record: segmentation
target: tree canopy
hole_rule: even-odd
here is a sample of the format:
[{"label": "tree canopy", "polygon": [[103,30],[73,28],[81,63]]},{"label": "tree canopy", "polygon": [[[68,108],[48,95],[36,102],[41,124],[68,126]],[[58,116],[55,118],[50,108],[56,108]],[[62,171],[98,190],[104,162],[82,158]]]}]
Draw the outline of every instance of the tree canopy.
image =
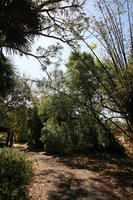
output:
[{"label": "tree canopy", "polygon": [[[44,61],[46,64],[50,63],[48,57],[54,52],[58,51],[58,46],[55,48],[53,45],[48,51],[43,47],[38,47],[35,54],[32,53],[32,47],[35,37],[40,36],[47,38],[51,38],[56,39],[63,42],[72,42],[76,38],[71,35],[71,27],[73,23],[82,13],[82,7],[85,1],[61,0],[52,1],[50,0],[47,1],[21,0],[19,2],[16,0],[2,0],[0,3],[0,56],[4,59],[5,49],[6,51],[10,50],[10,52],[23,54],[27,56],[32,56],[38,60],[44,70]],[[3,74],[6,73],[4,66],[0,68]],[[14,70],[10,65],[10,72]],[[1,67],[2,65],[2,59],[1,62]]]},{"label": "tree canopy", "polygon": [[14,75],[15,69],[13,65],[10,60],[6,58],[2,53],[0,56],[0,95],[1,97],[5,97],[13,88],[14,84]]},{"label": "tree canopy", "polygon": [[9,48],[14,50],[16,49],[20,49],[27,46],[30,44],[34,37],[34,36],[40,34],[38,33],[41,28],[41,16],[36,10],[36,8],[34,2],[29,0],[20,0],[19,2],[16,0],[7,0],[5,1],[1,1],[0,6],[0,34],[1,42],[0,42],[3,47]]},{"label": "tree canopy", "polygon": [[[76,0],[77,1],[68,0],[70,1],[60,0],[53,1],[49,0],[48,1],[20,0],[18,4],[17,0],[8,0],[4,1],[1,1],[0,6],[0,36],[1,40],[0,45],[2,47],[10,48],[12,50],[18,50],[26,54],[25,48],[26,50],[33,42],[34,37],[38,35],[38,36],[42,36],[47,37],[58,39],[62,41],[67,41],[70,36],[70,26],[76,18],[76,17],[80,15],[80,10],[84,2]],[[72,37],[70,40],[71,41]]]},{"label": "tree canopy", "polygon": [[[2,73],[10,79],[9,83],[11,83],[14,69],[9,65],[5,56],[5,50],[10,50],[10,52],[23,54],[27,56],[31,56],[37,59],[48,77],[48,80],[38,81],[38,83],[47,86],[46,90],[53,88],[58,95],[53,97],[53,101],[60,100],[58,99],[62,94],[66,96],[66,103],[64,98],[63,100],[64,104],[71,104],[78,110],[77,112],[83,111],[87,112],[86,118],[92,116],[94,121],[97,121],[105,129],[105,121],[107,124],[112,123],[113,128],[115,126],[122,131],[132,139],[130,135],[133,131],[133,117],[132,110],[133,106],[132,71],[133,64],[132,63],[133,52],[132,17],[133,14],[131,9],[133,5],[131,0],[122,1],[118,0],[114,1],[97,0],[95,6],[96,11],[94,15],[90,15],[87,9],[90,1],[66,0],[58,0],[54,1],[50,0],[45,1],[21,0],[19,4],[17,0],[8,0],[0,2],[0,42],[1,56],[3,63],[1,60],[1,75]],[[65,42],[70,46],[73,51],[66,65],[67,71],[65,76],[57,71],[54,75],[54,82],[52,79],[53,73],[52,75],[48,73],[47,68],[51,65],[56,66],[60,64],[60,56],[57,52],[62,51],[61,42]],[[46,49],[42,46],[38,46],[36,50],[32,51],[32,45],[36,37],[52,38],[61,43],[51,46]],[[88,53],[80,53],[80,47],[83,45]],[[121,121],[126,124],[124,129],[120,127],[117,121]],[[8,84],[1,78],[1,82],[8,88]],[[55,62],[56,56],[59,56],[58,64]],[[52,92],[52,89],[48,91],[51,96]],[[73,115],[73,111],[71,114],[68,109],[68,114]],[[56,82],[57,77],[61,80]],[[89,107],[89,112],[85,109]],[[64,114],[63,109],[62,114]]]}]

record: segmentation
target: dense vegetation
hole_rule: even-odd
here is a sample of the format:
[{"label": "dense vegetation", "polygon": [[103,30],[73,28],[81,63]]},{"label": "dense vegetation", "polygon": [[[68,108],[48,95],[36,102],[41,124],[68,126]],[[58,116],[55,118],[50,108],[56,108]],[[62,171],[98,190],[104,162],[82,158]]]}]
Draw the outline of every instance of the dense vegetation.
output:
[{"label": "dense vegetation", "polygon": [[[6,143],[12,145],[13,139],[19,142],[27,142],[32,147],[38,148],[42,147],[43,142],[45,149],[50,152],[66,153],[76,151],[86,151],[90,148],[101,150],[106,149],[116,152],[123,149],[117,139],[117,133],[121,132],[126,137],[132,141],[132,24],[130,7],[133,3],[128,0],[122,3],[118,1],[114,2],[106,1],[101,2],[97,0],[97,6],[98,18],[87,16],[87,12],[84,11],[84,2],[74,1],[58,1],[54,3],[50,1],[45,2],[39,1],[38,2],[23,0],[18,5],[16,0],[10,1],[1,1],[0,7],[1,11],[0,29],[1,41],[0,45],[1,51],[0,55],[1,57],[0,68],[1,72],[0,83],[0,125],[10,128],[10,134],[7,139]],[[10,52],[32,56],[38,60],[48,77],[41,80],[29,80],[25,77],[20,77],[16,73],[12,63],[6,57],[4,51],[5,49]],[[50,65],[56,66],[60,65],[60,54],[58,54],[62,49],[59,43],[51,46],[46,49],[42,47],[37,47],[37,54],[33,54],[30,50],[33,39],[38,35],[58,39],[58,41],[66,42],[73,50],[65,66],[67,70],[64,72],[56,67],[49,73],[46,68]],[[108,53],[102,56],[102,60],[96,51],[99,47]],[[97,42],[89,45],[88,34],[94,37]],[[87,49],[84,53],[80,53],[78,45],[86,45]],[[111,11],[114,7],[118,13],[114,17]],[[125,16],[128,20],[129,32],[125,25]],[[125,42],[130,40],[127,50],[125,50]],[[60,15],[64,17],[61,21],[57,20]],[[128,33],[124,38],[124,31]],[[37,94],[34,91],[36,86]],[[57,150],[54,146],[58,146]],[[87,50],[91,51],[88,54]],[[59,57],[56,61],[56,56]]]},{"label": "dense vegetation", "polygon": [[[91,16],[86,8],[90,6],[90,8],[94,9],[89,1],[75,0],[50,0],[44,1],[40,0],[36,1],[32,0],[13,0],[0,1],[0,127],[1,131],[0,136],[0,140],[5,140],[6,146],[12,147],[13,141],[17,142],[27,143],[29,147],[38,149],[42,148],[48,153],[65,155],[77,152],[87,153],[91,151],[107,152],[115,154],[124,154],[125,150],[118,138],[119,135],[133,143],[133,15],[132,10],[133,4],[133,0],[108,0],[96,1],[95,13]],[[32,175],[31,164],[21,153],[14,150],[5,149],[0,151],[0,177],[5,182],[0,182],[0,199],[23,199],[26,193],[26,188],[30,182]],[[8,58],[8,54],[18,54],[32,57],[38,61],[46,75],[42,80],[32,80],[26,76],[20,76],[11,60]],[[33,43],[39,37],[57,40],[57,43],[46,48],[42,45],[32,49]],[[72,49],[70,55],[66,62],[62,62],[61,53],[63,52],[62,42],[67,45]],[[8,182],[11,176],[12,188]],[[17,185],[21,178],[21,186]],[[51,72],[48,67],[52,67]],[[62,66],[66,70],[61,70]],[[7,129],[7,135],[4,133]]]},{"label": "dense vegetation", "polygon": [[[51,152],[66,153],[74,151],[87,151],[91,148],[98,150],[107,149],[118,153],[122,148],[115,137],[115,132],[108,122],[104,121],[93,109],[93,107],[99,111],[101,108],[97,95],[96,91],[100,90],[100,85],[96,84],[91,73],[90,73],[92,69],[96,73],[98,73],[98,67],[95,63],[94,59],[91,55],[86,53],[78,54],[72,53],[66,65],[67,69],[66,73],[56,70],[53,74],[53,80],[56,76],[56,89],[50,97],[45,109],[47,113],[47,120],[44,124],[44,128],[42,130],[42,140],[44,143],[46,150]],[[79,58],[80,57],[84,60],[83,64]],[[58,80],[57,76],[61,77]]]},{"label": "dense vegetation", "polygon": [[[1,118],[6,125],[12,129],[14,139],[18,142],[28,142],[30,147],[39,148],[44,145],[45,150],[51,153],[65,154],[77,151],[87,152],[91,147],[95,150],[102,150],[117,153],[123,152],[124,148],[119,143],[115,134],[117,129],[99,115],[99,112],[103,113],[103,108],[102,108],[97,94],[102,88],[94,79],[92,72],[99,76],[99,72],[104,77],[104,73],[99,71],[99,64],[95,61],[94,57],[90,54],[83,52],[85,53],[72,53],[69,58],[68,62],[66,64],[67,71],[63,72],[57,68],[51,74],[51,79],[53,87],[49,84],[49,80],[37,82],[37,89],[41,96],[32,91],[32,87],[28,83],[25,78],[14,77],[14,90],[5,99],[1,104]],[[81,63],[83,59],[85,63]],[[47,88],[45,83],[47,81]],[[94,111],[97,110],[97,113]]]},{"label": "dense vegetation", "polygon": [[12,149],[13,150],[7,148],[3,149],[0,149],[0,193],[0,200],[5,200],[3,199],[10,200],[18,200],[18,199],[22,200],[26,198],[27,194],[27,189],[31,182],[33,174],[32,167],[32,162],[25,156],[23,152],[20,152],[16,150]]}]

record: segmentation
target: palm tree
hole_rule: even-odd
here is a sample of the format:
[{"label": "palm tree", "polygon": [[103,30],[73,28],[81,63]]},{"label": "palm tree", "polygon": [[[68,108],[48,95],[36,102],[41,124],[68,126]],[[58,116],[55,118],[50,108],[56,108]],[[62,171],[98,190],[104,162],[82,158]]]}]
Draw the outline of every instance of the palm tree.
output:
[{"label": "palm tree", "polygon": [[3,97],[4,97],[13,89],[14,83],[15,68],[14,67],[10,60],[8,59],[1,53],[0,56],[0,96]]},{"label": "palm tree", "polygon": [[4,0],[0,1],[0,97],[5,97],[10,91],[13,87],[14,81],[13,82],[14,76],[14,72],[15,74],[14,68],[10,60],[6,58],[3,54],[3,47],[14,51],[19,50],[28,50],[33,39],[35,35],[38,35],[39,30],[41,27],[41,15],[37,12],[36,7],[32,0]]},{"label": "palm tree", "polygon": [[34,2],[30,0],[5,0],[0,2],[0,46],[8,48],[12,50],[18,50],[22,48],[27,48],[31,43],[31,42],[36,34],[37,36],[41,27],[41,15],[37,10]]}]

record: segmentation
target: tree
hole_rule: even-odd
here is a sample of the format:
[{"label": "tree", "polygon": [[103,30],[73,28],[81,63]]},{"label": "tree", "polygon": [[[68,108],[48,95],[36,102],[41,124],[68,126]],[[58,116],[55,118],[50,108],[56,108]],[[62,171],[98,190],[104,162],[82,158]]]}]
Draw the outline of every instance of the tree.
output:
[{"label": "tree", "polygon": [[[75,151],[87,151],[91,148],[95,149],[102,149],[107,150],[115,153],[119,153],[123,151],[123,149],[115,137],[111,128],[108,123],[104,121],[100,114],[102,111],[99,99],[96,91],[99,91],[99,85],[95,82],[94,77],[91,72],[92,69],[97,74],[98,67],[95,62],[94,58],[91,55],[84,52],[83,54],[79,53],[72,53],[66,65],[67,67],[67,72],[59,79],[60,75],[57,71],[53,73],[53,77],[56,76],[56,82],[51,83],[45,86],[52,90],[50,98],[45,109],[47,112],[47,118],[44,123],[44,127],[42,130],[42,140],[44,143],[46,150],[54,152],[63,153]],[[85,61],[82,64],[81,58]],[[54,148],[58,146],[57,150]],[[98,111],[96,113],[95,109]]]},{"label": "tree", "polygon": [[17,136],[18,134],[18,140],[21,141],[27,140],[28,134],[28,112],[30,105],[31,107],[32,100],[32,96],[31,89],[26,81],[22,78],[16,76],[15,78],[14,76],[14,90],[13,90],[5,97],[1,103],[0,101],[0,125],[3,126],[7,127],[11,130],[11,134],[9,137],[10,138],[12,137],[10,136],[16,133]]},{"label": "tree", "polygon": [[29,46],[35,35],[38,35],[38,33],[41,28],[41,15],[36,11],[36,7],[34,1],[26,0],[20,0],[18,4],[18,0],[4,0],[6,1],[1,1],[0,6],[0,34],[1,42],[0,40],[1,47],[5,47],[13,50],[18,49],[22,49]]},{"label": "tree", "polygon": [[41,129],[43,128],[43,124],[39,115],[38,108],[36,105],[33,105],[33,108],[31,108],[30,115],[28,122],[28,127],[30,128],[29,143],[30,146],[35,148],[39,148],[42,147],[42,143],[40,139],[41,137]]},{"label": "tree", "polygon": [[[120,126],[119,129],[122,131],[132,139],[127,129],[133,133],[132,117],[132,65],[133,49],[132,20],[133,18],[131,9],[133,5],[133,2],[129,0],[123,1],[115,0],[107,1],[103,0],[101,1],[97,0],[95,10],[97,10],[97,17],[94,12],[94,16],[86,16],[86,27],[84,32],[84,36],[81,36],[73,26],[73,32],[82,42],[95,57],[99,66],[98,75],[91,70],[92,75],[96,82],[100,84],[100,89],[97,93],[102,107],[104,108],[104,112],[99,111],[94,108],[105,120],[109,121],[118,126],[115,119],[120,118],[126,122],[127,126],[123,131]],[[91,44],[92,40],[89,39],[92,38],[96,41],[97,45]],[[73,50],[78,54],[76,47],[72,46]],[[80,57],[80,58],[84,64],[84,60]],[[109,112],[111,114],[106,114]],[[100,50],[100,54],[98,53]]]},{"label": "tree", "polygon": [[0,97],[6,97],[7,94],[13,89],[14,83],[14,77],[15,69],[13,65],[9,59],[7,59],[3,54],[1,55],[0,56]]},{"label": "tree", "polygon": [[[62,41],[66,41],[70,35],[70,27],[74,20],[77,14],[78,16],[82,12],[79,12],[84,2],[80,3],[81,2],[77,0],[75,1],[71,0],[67,1],[63,0],[50,1],[52,0],[45,1],[23,0],[18,1],[16,0],[4,0],[6,1],[1,1],[0,6],[0,36],[1,40],[0,45],[2,47],[10,48],[12,50],[18,50],[23,53],[26,53],[25,49],[27,49],[32,42],[35,36],[41,36],[58,39]],[[71,15],[75,13],[75,17]],[[61,14],[62,18],[59,18]]]},{"label": "tree", "polygon": [[77,104],[78,119],[79,118],[80,119],[82,130],[86,128],[85,134],[84,137],[88,136],[91,143],[94,143],[94,146],[97,147],[104,144],[107,148],[116,148],[119,146],[111,128],[110,124],[103,118],[102,113],[104,113],[104,109],[101,105],[100,96],[101,90],[101,86],[97,80],[96,81],[96,77],[98,77],[102,75],[99,69],[99,65],[91,54],[83,53],[76,52],[71,54],[68,61],[66,65],[67,69],[67,74],[68,76],[66,80],[71,95],[75,97],[75,104]]},{"label": "tree", "polygon": [[[84,1],[80,1],[76,0],[77,1],[69,0],[55,0],[57,1],[50,0],[44,1],[40,0],[36,1],[32,0],[19,0],[19,4],[17,0],[2,0],[0,3],[0,47],[1,53],[0,51],[1,57],[5,49],[10,51],[10,52],[23,54],[27,56],[32,56],[38,60],[44,70],[46,70],[46,66],[50,62],[49,55],[52,56],[53,52],[57,52],[59,48],[53,46],[48,50],[42,47],[37,49],[36,55],[32,53],[32,46],[35,36],[41,36],[47,38],[51,38],[56,39],[62,42],[72,42],[76,38],[71,36],[71,27],[76,18],[82,14],[81,9]],[[1,73],[5,74],[5,70],[6,69],[2,68],[3,72]]]}]

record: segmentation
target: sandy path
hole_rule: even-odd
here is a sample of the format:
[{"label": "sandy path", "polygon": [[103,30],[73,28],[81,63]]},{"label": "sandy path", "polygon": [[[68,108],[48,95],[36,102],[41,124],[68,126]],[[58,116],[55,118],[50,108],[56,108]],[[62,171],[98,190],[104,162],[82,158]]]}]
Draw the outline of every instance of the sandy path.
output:
[{"label": "sandy path", "polygon": [[35,165],[35,175],[33,183],[29,191],[30,200],[133,200],[133,158],[124,159],[116,158],[112,158],[108,156],[104,156],[99,158],[99,156],[95,157],[86,157],[76,156],[76,159],[71,157],[65,157],[67,158],[60,157],[48,156],[41,152],[34,153],[32,151],[29,155],[33,158]]}]

